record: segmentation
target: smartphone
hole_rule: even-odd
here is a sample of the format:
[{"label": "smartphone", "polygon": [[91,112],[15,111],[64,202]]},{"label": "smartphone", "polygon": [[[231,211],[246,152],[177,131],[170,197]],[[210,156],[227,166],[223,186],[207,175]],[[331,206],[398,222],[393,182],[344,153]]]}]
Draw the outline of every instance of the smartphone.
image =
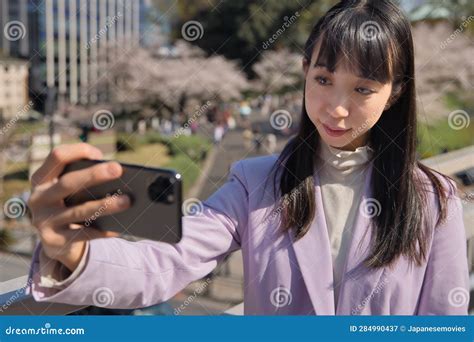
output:
[{"label": "smartphone", "polygon": [[[86,221],[78,223],[88,227],[111,231],[135,237],[170,243],[178,243],[182,237],[182,180],[180,174],[171,169],[153,168],[137,165],[121,163],[124,172],[120,178],[91,187],[82,189],[64,199],[66,206],[74,206],[89,201],[121,195],[128,195],[131,200],[131,206],[124,211],[110,215],[102,215],[100,209]],[[100,160],[89,160],[85,159],[68,164],[62,174],[87,168],[106,161]]]}]

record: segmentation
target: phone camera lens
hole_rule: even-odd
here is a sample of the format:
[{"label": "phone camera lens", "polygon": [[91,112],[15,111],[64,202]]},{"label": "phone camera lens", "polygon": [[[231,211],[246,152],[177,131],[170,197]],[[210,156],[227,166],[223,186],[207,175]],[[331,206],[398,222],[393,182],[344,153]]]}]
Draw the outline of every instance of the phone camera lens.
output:
[{"label": "phone camera lens", "polygon": [[165,203],[166,204],[170,204],[174,202],[173,186],[169,178],[160,176],[155,179],[153,183],[149,185],[148,190],[148,194],[151,200],[155,202]]}]

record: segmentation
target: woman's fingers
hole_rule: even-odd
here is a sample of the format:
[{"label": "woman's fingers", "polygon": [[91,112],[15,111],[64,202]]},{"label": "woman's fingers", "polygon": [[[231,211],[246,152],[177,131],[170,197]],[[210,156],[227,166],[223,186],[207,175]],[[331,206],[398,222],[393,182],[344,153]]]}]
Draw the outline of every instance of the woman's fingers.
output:
[{"label": "woman's fingers", "polygon": [[79,144],[62,145],[55,148],[48,156],[41,166],[32,176],[31,181],[33,188],[41,184],[49,182],[58,177],[62,172],[67,164],[82,159],[102,159],[103,157],[102,152],[97,148],[91,145],[84,143],[77,143]]},{"label": "woman's fingers", "polygon": [[130,206],[130,199],[126,196],[112,196],[70,207],[65,207],[63,199],[75,192],[120,177],[122,173],[121,165],[115,162],[99,163],[86,169],[70,172],[61,176],[66,164],[83,159],[103,159],[102,153],[96,148],[90,145],[82,143],[78,144],[59,146],[53,150],[39,169],[32,176],[32,192],[28,202],[31,213],[32,224],[37,228],[45,254],[64,264],[72,271],[76,268],[83,255],[88,240],[99,238],[117,236],[116,233],[102,231],[88,227],[79,226],[72,224],[78,222],[88,222],[87,226],[93,226],[93,221],[103,215],[110,215],[124,210]]},{"label": "woman's fingers", "polygon": [[39,235],[43,243],[47,246],[55,248],[59,255],[63,255],[66,249],[70,248],[71,245],[80,242],[84,242],[98,238],[115,237],[119,236],[119,233],[110,231],[105,231],[92,227],[77,226],[77,227],[73,229],[66,227],[60,229],[56,227],[48,227],[39,230]]},{"label": "woman's fingers", "polygon": [[66,208],[56,215],[52,216],[49,220],[48,225],[52,226],[59,227],[73,223],[85,222],[85,226],[93,226],[96,219],[100,217],[120,212],[130,207],[130,201],[129,197],[125,195],[120,196],[111,196],[99,200],[86,202],[82,204],[67,208]]},{"label": "woman's fingers", "polygon": [[81,170],[69,172],[61,176],[59,180],[43,191],[42,198],[46,200],[49,203],[53,203],[62,200],[68,196],[73,194],[81,190],[118,178],[122,175],[123,170],[120,164],[116,162],[104,162]]}]

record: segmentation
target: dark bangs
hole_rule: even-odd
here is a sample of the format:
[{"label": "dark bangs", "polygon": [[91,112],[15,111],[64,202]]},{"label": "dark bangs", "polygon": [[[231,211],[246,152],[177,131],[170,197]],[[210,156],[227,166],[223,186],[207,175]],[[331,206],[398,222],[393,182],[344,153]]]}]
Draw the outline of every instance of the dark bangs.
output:
[{"label": "dark bangs", "polygon": [[[393,38],[386,34],[387,30],[383,25],[375,20],[374,16],[369,16],[367,12],[355,10],[356,11],[345,11],[337,13],[333,18],[322,23],[320,38],[313,43],[316,44],[321,39],[321,43],[318,55],[314,62],[318,65],[325,65],[331,73],[342,66],[360,77],[377,81],[383,83],[387,83],[393,81],[393,63],[396,52],[392,43]],[[312,57],[310,53],[308,60]]]}]

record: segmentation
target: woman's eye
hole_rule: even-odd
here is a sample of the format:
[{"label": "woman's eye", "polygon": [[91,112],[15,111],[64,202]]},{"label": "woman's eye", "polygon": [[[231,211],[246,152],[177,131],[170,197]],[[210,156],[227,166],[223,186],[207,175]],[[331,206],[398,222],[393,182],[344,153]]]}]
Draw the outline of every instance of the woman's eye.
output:
[{"label": "woman's eye", "polygon": [[360,88],[356,88],[356,91],[361,94],[364,95],[369,95],[373,93],[374,93],[374,91],[370,89],[366,88],[358,87]]},{"label": "woman's eye", "polygon": [[320,76],[316,76],[315,78],[316,82],[317,82],[321,85],[328,85],[329,83],[328,79],[324,77]]}]

